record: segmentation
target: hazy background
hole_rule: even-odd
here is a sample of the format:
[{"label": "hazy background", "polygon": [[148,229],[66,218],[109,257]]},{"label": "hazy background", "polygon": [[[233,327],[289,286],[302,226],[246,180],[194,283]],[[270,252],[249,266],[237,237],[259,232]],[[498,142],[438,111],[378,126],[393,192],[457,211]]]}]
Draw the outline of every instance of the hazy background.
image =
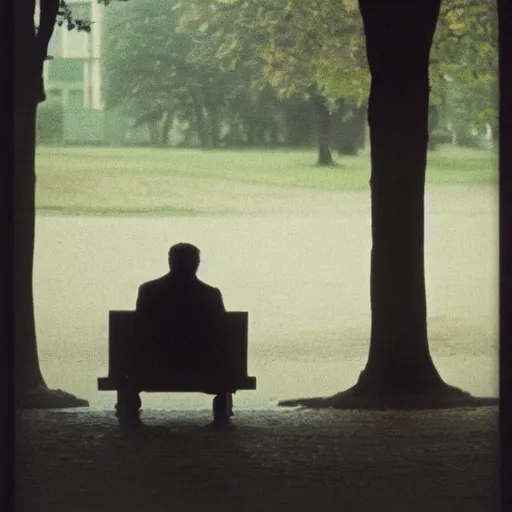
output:
[{"label": "hazy background", "polygon": [[[185,240],[198,245],[203,253],[199,277],[221,289],[227,309],[249,311],[249,373],[258,377],[258,391],[237,393],[237,404],[241,407],[267,406],[279,399],[301,395],[327,395],[352,385],[366,362],[370,330],[369,278],[371,241],[369,195],[366,191],[317,195],[319,212],[314,212],[313,203],[301,213],[292,213],[183,217],[106,217],[38,215],[37,222],[35,273],[35,298],[38,339],[43,373],[49,386],[65,389],[90,400],[92,407],[113,407],[116,393],[96,392],[96,377],[107,375],[107,347],[108,309],[134,309],[139,284],[167,272],[168,245]],[[497,188],[491,185],[442,186],[428,186],[427,199],[426,273],[430,343],[434,360],[444,379],[478,395],[498,395],[497,342]],[[148,394],[143,398],[146,407],[209,407],[210,398],[197,394]],[[330,205],[334,208],[328,214],[320,211]]]},{"label": "hazy background", "polygon": [[[116,393],[98,392],[96,378],[107,374],[108,310],[134,308],[139,284],[167,272],[167,248],[180,240],[196,244],[203,251],[199,277],[222,290],[227,309],[249,311],[249,373],[258,377],[258,391],[237,393],[237,407],[267,407],[287,397],[333,394],[354,384],[366,361],[370,332],[370,149],[366,109],[370,82],[361,19],[355,2],[222,2],[223,9],[211,10],[211,1],[133,0],[104,6],[95,0],[69,0],[74,18],[91,21],[89,33],[56,26],[45,65],[46,101],[38,108],[37,213],[34,286],[38,345],[43,374],[50,388],[61,388],[88,399],[93,407],[113,407]],[[498,310],[497,87],[496,8],[492,0],[462,6],[455,0],[444,0],[432,49],[426,211],[426,272],[429,338],[433,358],[444,379],[477,395],[498,395]],[[210,407],[210,397],[200,394],[144,395],[144,407]],[[316,166],[321,144],[329,158]],[[331,135],[322,141],[318,134],[325,125]]]}]

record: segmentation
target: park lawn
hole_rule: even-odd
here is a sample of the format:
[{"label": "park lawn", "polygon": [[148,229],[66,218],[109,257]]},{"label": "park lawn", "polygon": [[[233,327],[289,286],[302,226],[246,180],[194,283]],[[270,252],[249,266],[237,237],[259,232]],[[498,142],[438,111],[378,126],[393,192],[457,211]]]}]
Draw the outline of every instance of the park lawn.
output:
[{"label": "park lawn", "polygon": [[[39,212],[109,215],[116,214],[174,214],[185,215],[231,213],[244,213],[244,197],[260,196],[263,202],[269,198],[275,201],[283,194],[303,193],[307,191],[338,191],[363,190],[369,188],[370,166],[369,152],[358,156],[335,157],[339,166],[327,168],[315,166],[316,152],[312,150],[220,150],[208,151],[166,148],[106,148],[84,147],[49,147],[39,146],[36,155],[37,189],[36,203]],[[472,184],[497,182],[497,155],[490,151],[445,147],[428,154],[427,184]]]}]

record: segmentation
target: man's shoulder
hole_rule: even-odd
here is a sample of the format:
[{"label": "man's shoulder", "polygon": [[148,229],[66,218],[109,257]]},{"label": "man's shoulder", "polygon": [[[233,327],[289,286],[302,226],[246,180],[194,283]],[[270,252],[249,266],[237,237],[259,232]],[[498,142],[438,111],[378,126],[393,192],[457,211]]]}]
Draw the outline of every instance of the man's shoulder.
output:
[{"label": "man's shoulder", "polygon": [[165,275],[155,279],[151,280],[144,283],[140,285],[139,290],[144,291],[158,289],[166,285],[167,280],[168,282],[168,277],[169,276]]},{"label": "man's shoulder", "polygon": [[[159,294],[161,292],[176,292],[181,293],[183,290],[183,284],[171,278],[170,274],[167,274],[156,279],[141,284],[139,288],[139,293]],[[192,289],[197,293],[206,297],[218,297],[221,291],[217,288],[197,279]]]},{"label": "man's shoulder", "polygon": [[198,279],[197,284],[200,289],[204,290],[205,293],[214,294],[216,294],[215,295],[220,293],[219,289],[213,286],[209,285]]}]

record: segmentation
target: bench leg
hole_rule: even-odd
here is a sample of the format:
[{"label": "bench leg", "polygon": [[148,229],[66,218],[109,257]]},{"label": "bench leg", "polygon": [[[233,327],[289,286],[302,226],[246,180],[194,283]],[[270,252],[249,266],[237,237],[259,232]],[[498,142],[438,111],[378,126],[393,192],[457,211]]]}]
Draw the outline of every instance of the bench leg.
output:
[{"label": "bench leg", "polygon": [[233,410],[233,395],[232,393],[228,393],[228,414],[231,418],[234,415]]},{"label": "bench leg", "polygon": [[122,425],[127,424],[132,424],[136,425],[140,423],[140,415],[139,411],[141,407],[141,400],[138,391],[127,389],[117,390],[116,418],[117,417]]},{"label": "bench leg", "polygon": [[232,393],[223,392],[216,395],[213,400],[213,418],[214,422],[228,422],[230,417],[233,416],[232,405]]}]

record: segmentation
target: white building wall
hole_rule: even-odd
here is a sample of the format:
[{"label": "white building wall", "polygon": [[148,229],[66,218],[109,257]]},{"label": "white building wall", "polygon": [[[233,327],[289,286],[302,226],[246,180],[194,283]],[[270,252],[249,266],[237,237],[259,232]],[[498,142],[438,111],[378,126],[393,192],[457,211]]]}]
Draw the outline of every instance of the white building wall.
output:
[{"label": "white building wall", "polygon": [[92,75],[92,82],[93,86],[92,95],[92,109],[103,109],[104,105],[102,95],[102,87],[101,80],[102,76],[101,69],[101,63],[98,59],[93,62]]},{"label": "white building wall", "polygon": [[101,67],[101,37],[104,5],[100,4],[96,1],[93,0],[92,5],[92,12],[91,14],[93,23],[90,38],[90,42],[91,46],[90,50],[91,66],[91,108],[96,109],[102,109],[103,107],[102,89],[101,82],[102,78]]},{"label": "white building wall", "polygon": [[61,35],[60,53],[57,53],[55,56],[56,58],[61,57],[66,58],[69,56],[68,53],[68,32],[67,28],[63,25],[62,27],[56,27],[56,30],[59,30]]},{"label": "white building wall", "polygon": [[[75,30],[69,31],[65,25],[61,27],[56,26],[49,47],[49,55],[55,59],[62,58],[79,59],[83,61],[83,76],[79,83],[68,84],[52,83],[48,81],[48,66],[45,66],[44,73],[46,88],[61,89],[64,106],[68,104],[68,91],[80,89],[83,91],[83,108],[102,109],[103,105],[101,81],[102,77],[101,68],[101,35],[104,6],[95,0],[68,0],[68,4],[74,16],[79,19],[87,19],[91,21],[91,29],[89,33]],[[36,12],[36,19],[40,16]]]},{"label": "white building wall", "polygon": [[106,123],[104,110],[102,79],[102,38],[104,5],[99,4],[97,0],[66,0],[75,18],[92,21],[90,32],[67,31],[67,26],[60,27],[56,26],[49,46],[49,54],[53,59],[46,62],[44,70],[45,86],[50,98],[62,102],[64,118],[63,141],[70,143],[93,142],[102,142],[113,140],[124,141],[123,122],[119,120]]},{"label": "white building wall", "polygon": [[98,60],[101,56],[101,33],[103,17],[103,13],[104,5],[100,4],[96,1],[93,1],[92,6],[92,11],[91,15],[94,22],[92,29],[92,57]]}]

